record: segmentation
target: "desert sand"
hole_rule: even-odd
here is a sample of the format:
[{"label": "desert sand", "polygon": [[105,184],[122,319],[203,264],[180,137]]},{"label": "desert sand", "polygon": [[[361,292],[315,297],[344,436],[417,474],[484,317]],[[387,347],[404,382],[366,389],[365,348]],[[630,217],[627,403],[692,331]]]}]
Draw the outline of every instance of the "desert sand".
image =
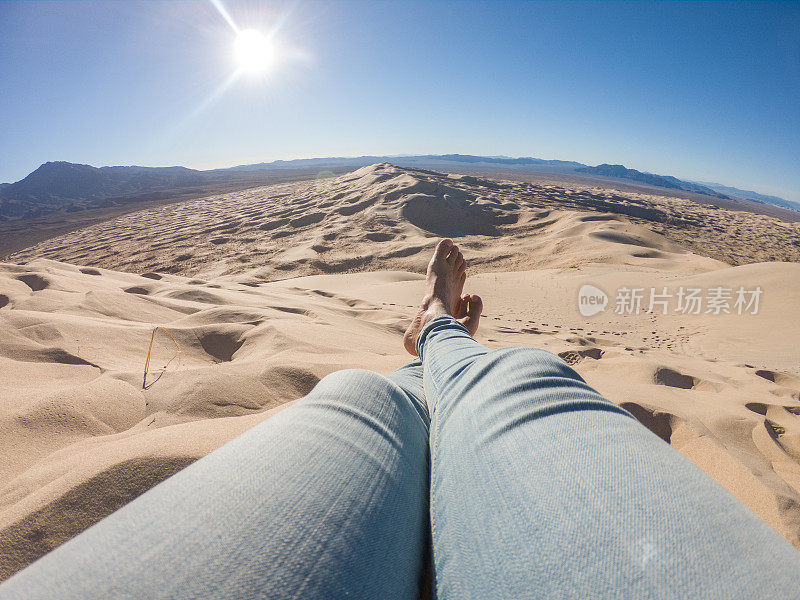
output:
[{"label": "desert sand", "polygon": [[[261,187],[138,211],[49,240],[15,254],[0,266],[0,577],[5,578],[166,477],[306,394],[323,375],[342,368],[361,367],[387,373],[408,361],[401,340],[422,293],[425,266],[440,236],[454,236],[470,264],[466,291],[483,296],[485,309],[477,340],[492,348],[513,345],[542,347],[562,356],[590,383],[703,469],[791,542],[800,548],[800,224],[668,198],[590,188],[566,188],[402,169],[383,163],[335,178]],[[666,289],[673,293],[680,289],[761,289],[759,309],[738,314],[731,300],[730,313],[675,314],[675,310],[617,314],[613,307],[619,288]],[[609,294],[606,311],[587,317],[578,312],[578,291],[588,283]],[[143,366],[154,327],[166,327],[156,333],[146,390],[143,386]]]}]

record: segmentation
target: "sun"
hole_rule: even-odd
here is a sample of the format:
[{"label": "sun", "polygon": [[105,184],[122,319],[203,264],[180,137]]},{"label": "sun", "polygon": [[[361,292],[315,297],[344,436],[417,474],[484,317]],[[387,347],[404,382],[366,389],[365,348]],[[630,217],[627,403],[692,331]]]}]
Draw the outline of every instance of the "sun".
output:
[{"label": "sun", "polygon": [[236,38],[235,45],[236,58],[240,69],[251,74],[258,74],[263,73],[271,67],[275,59],[275,49],[274,45],[270,39],[258,30],[252,29],[247,29],[239,32]]}]

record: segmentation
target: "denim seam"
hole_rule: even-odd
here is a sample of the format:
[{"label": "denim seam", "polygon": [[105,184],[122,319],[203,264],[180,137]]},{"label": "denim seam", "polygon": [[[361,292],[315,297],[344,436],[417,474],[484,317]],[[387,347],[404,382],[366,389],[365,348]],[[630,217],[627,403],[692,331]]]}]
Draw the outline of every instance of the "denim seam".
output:
[{"label": "denim seam", "polygon": [[436,456],[438,453],[438,432],[437,435],[437,443],[435,447],[432,445],[430,449],[431,453],[430,482],[430,495],[431,503],[430,507],[431,517],[431,536],[432,558],[433,563],[432,568],[433,577],[432,585],[434,598],[438,598],[438,580],[437,557],[436,551],[437,545],[436,512]]},{"label": "denim seam", "polygon": [[[438,405],[438,400],[440,395],[438,387],[436,384],[436,378],[433,376],[429,378],[434,397],[434,408],[431,412],[430,431],[435,433],[436,444],[430,444],[431,459],[430,474],[430,500],[431,536],[432,558],[433,563],[432,568],[433,579],[432,584],[434,598],[438,598],[438,579],[437,558],[436,499],[436,467],[438,452],[438,443],[440,431],[440,424],[439,413],[436,409]],[[424,359],[423,361],[423,368],[425,368]],[[430,368],[434,370],[432,366]]]},{"label": "denim seam", "polygon": [[436,466],[438,454],[438,445],[440,430],[440,415],[438,409],[439,390],[435,382],[435,377],[431,377],[430,382],[434,396],[434,410],[431,410],[430,431],[435,433],[436,444],[430,444],[431,459],[430,476],[430,492],[431,532],[432,557],[433,565],[433,579],[432,584],[434,597],[438,599],[438,570],[436,566],[437,560],[436,548],[437,544],[436,515]]},{"label": "denim seam", "polygon": [[[428,359],[428,365],[425,365],[425,360],[422,356],[423,370],[427,367],[431,374],[429,381],[434,395],[433,410],[430,415],[430,432],[435,434],[436,444],[430,443],[431,460],[430,475],[430,502],[431,536],[433,571],[432,583],[434,597],[438,597],[438,580],[439,572],[436,566],[437,562],[436,495],[436,467],[438,452],[438,442],[441,432],[441,415],[437,409],[439,397],[441,396],[440,389],[436,382],[437,376],[432,374],[437,371],[434,366],[430,364],[432,360]],[[442,315],[433,319],[423,329],[418,339],[422,341],[418,351],[424,348],[429,333],[437,321],[450,320],[459,324],[466,332],[466,328],[451,316]]]}]

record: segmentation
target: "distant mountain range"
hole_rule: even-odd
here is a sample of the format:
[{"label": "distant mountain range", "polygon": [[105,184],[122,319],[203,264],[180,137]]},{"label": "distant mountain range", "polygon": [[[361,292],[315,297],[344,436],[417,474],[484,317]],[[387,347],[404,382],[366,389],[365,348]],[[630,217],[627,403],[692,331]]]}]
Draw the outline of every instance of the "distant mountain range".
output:
[{"label": "distant mountain range", "polygon": [[800,203],[788,200],[775,196],[761,194],[751,190],[744,190],[717,183],[709,182],[695,182],[719,192],[730,196],[744,199],[763,204],[770,204],[786,208],[800,212]]},{"label": "distant mountain range", "polygon": [[157,168],[130,166],[97,167],[60,161],[45,163],[20,181],[0,186],[0,215],[17,216],[33,211],[67,209],[107,205],[106,200],[113,197],[152,192],[158,190],[175,189],[204,184],[204,177],[201,172],[183,167],[169,167]]},{"label": "distant mountain range", "polygon": [[627,179],[658,187],[681,190],[726,199],[730,197],[704,185],[681,180],[671,176],[662,176],[627,168],[622,165],[602,164],[595,167],[584,166],[575,169],[576,172],[599,175],[621,179]]},{"label": "distant mountain range", "polygon": [[743,199],[762,204],[767,204],[781,207],[800,212],[800,203],[774,196],[761,194],[750,190],[744,190],[722,184],[710,182],[694,182],[681,180],[671,176],[662,176],[627,168],[622,165],[601,164],[595,167],[582,166],[575,168],[575,172],[611,177],[617,179],[627,179],[658,187],[681,190],[724,199]]},{"label": "distant mountain range", "polygon": [[370,155],[355,157],[338,157],[284,160],[280,160],[232,167],[225,170],[235,170],[239,171],[278,168],[318,167],[345,166],[364,166],[380,162],[390,162],[399,166],[409,166],[413,164],[426,164],[444,162],[471,164],[509,165],[543,165],[573,168],[586,166],[581,163],[571,161],[551,160],[528,157],[513,158],[509,157],[495,157],[455,154],[444,155],[408,155],[384,156]]},{"label": "distant mountain range", "polygon": [[0,219],[33,216],[60,210],[73,211],[114,205],[136,196],[195,188],[200,192],[207,185],[262,184],[270,180],[270,173],[284,172],[290,169],[309,172],[329,170],[343,171],[379,162],[391,162],[400,166],[444,170],[458,164],[464,168],[481,167],[525,173],[549,173],[608,177],[620,181],[631,181],[656,187],[689,192],[722,199],[738,198],[800,211],[800,204],[772,196],[767,196],[714,183],[684,181],[674,177],[651,174],[619,165],[603,164],[593,167],[572,161],[550,160],[528,157],[478,156],[472,155],[448,154],[441,155],[365,156],[281,160],[203,171],[180,167],[151,167],[129,166],[96,167],[60,161],[45,163],[19,182],[0,184]]}]

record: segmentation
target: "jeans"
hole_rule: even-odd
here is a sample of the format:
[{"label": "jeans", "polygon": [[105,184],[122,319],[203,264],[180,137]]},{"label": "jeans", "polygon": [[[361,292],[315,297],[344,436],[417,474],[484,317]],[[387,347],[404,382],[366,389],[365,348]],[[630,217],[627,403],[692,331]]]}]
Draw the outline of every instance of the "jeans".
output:
[{"label": "jeans", "polygon": [[438,598],[514,599],[535,598],[800,598],[800,553],[725,490],[624,411],[590,388],[565,362],[548,352],[530,348],[486,349],[451,317],[439,317],[427,324],[418,339],[418,359],[386,377],[364,370],[339,371],[324,378],[307,397],[184,469],[1,584],[0,599],[173,598],[378,599],[415,598],[427,575]]}]

